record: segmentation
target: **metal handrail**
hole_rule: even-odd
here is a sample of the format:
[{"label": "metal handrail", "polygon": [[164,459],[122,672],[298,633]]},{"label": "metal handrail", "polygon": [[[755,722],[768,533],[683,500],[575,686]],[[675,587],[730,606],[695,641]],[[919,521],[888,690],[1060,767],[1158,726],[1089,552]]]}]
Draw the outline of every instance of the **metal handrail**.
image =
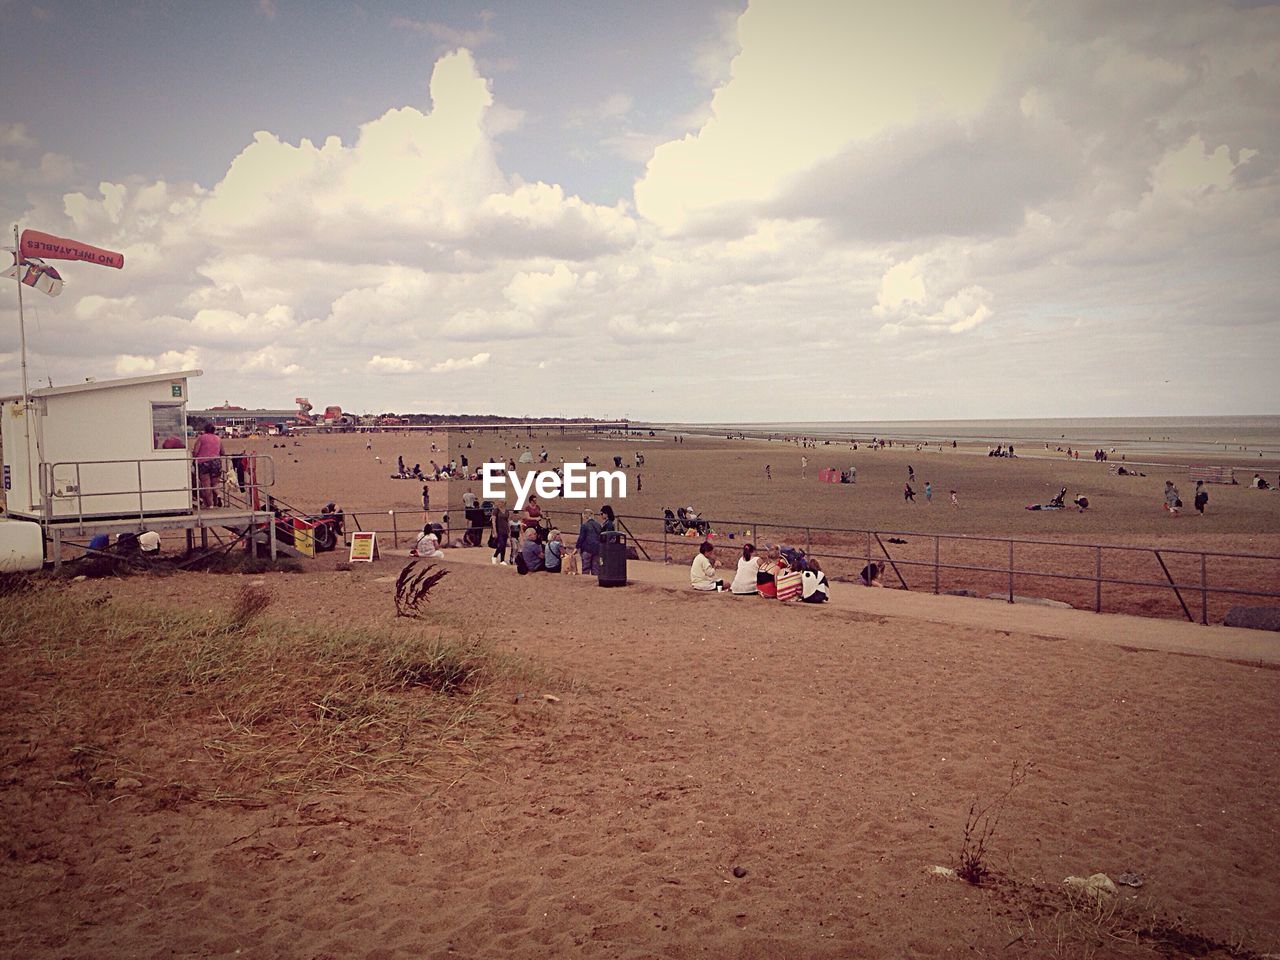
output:
[{"label": "metal handrail", "polygon": [[[195,463],[216,458],[206,457],[194,458],[189,453],[184,457],[163,457],[43,462],[39,464],[40,495],[43,507],[43,522],[47,525],[55,520],[53,507],[54,501],[75,500],[77,522],[83,524],[85,520],[85,500],[109,497],[138,496],[138,519],[145,521],[147,514],[145,496],[184,492],[192,496],[191,512],[200,518],[205,510],[199,499],[199,477]],[[243,492],[253,494],[249,508],[262,489],[273,486],[276,480],[273,456],[264,454],[222,454],[217,459],[223,462],[220,484],[221,493],[227,496],[234,472],[233,461],[241,458],[251,461],[253,479]],[[83,491],[82,468],[86,467],[135,465],[137,474],[137,486],[120,489]],[[143,465],[150,464],[168,465],[185,463],[187,476],[194,479],[181,486],[148,487],[143,484]],[[75,493],[62,492],[55,482],[55,473],[60,468],[75,468]],[[258,465],[262,460],[270,465],[270,479],[264,482],[258,478]]]}]

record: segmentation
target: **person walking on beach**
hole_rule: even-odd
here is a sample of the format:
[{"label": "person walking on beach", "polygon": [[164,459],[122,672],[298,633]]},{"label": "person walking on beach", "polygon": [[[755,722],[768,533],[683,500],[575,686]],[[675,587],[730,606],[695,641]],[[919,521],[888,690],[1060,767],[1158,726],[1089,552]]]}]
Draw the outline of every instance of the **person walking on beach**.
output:
[{"label": "person walking on beach", "polygon": [[429,512],[429,486],[424,482],[422,486],[422,504],[424,513]]},{"label": "person walking on beach", "polygon": [[769,464],[766,464],[764,468],[765,475],[767,480],[771,480],[771,469]]},{"label": "person walking on beach", "polygon": [[1204,480],[1197,480],[1196,485],[1193,503],[1198,514],[1203,515],[1205,507],[1209,499],[1208,492],[1204,489]]},{"label": "person walking on beach", "polygon": [[957,495],[957,491],[953,489],[950,492],[950,498],[951,504],[954,508],[958,509],[959,507]]},{"label": "person walking on beach", "polygon": [[1180,516],[1180,511],[1182,504],[1177,488],[1171,480],[1167,480],[1165,483],[1163,508],[1168,511],[1171,517],[1175,518]]},{"label": "person walking on beach", "polygon": [[805,479],[808,462],[807,456],[802,456],[801,459],[802,475],[802,479]]},{"label": "person walking on beach", "polygon": [[904,484],[904,489],[903,493],[904,497],[904,501],[915,502],[915,493],[909,482]]},{"label": "person walking on beach", "polygon": [[932,495],[932,487],[930,481],[925,481],[924,488],[924,496],[927,505],[931,505]]},{"label": "person walking on beach", "polygon": [[590,510],[583,510],[582,515],[582,520],[575,545],[580,555],[580,570],[583,575],[598,575],[601,538],[601,527]]},{"label": "person walking on beach", "polygon": [[505,556],[509,541],[511,525],[511,513],[503,501],[502,505],[496,505],[491,516],[494,552],[491,561],[492,565],[508,565]]},{"label": "person walking on beach", "polygon": [[908,465],[908,483],[915,483],[915,478],[914,469],[912,465]]}]

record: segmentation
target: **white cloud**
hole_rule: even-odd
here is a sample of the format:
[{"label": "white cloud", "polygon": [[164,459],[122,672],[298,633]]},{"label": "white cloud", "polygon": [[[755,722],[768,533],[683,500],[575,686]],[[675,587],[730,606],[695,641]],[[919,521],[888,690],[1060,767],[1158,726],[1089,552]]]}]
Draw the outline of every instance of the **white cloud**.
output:
[{"label": "white cloud", "polygon": [[669,230],[678,230],[694,219],[737,205],[766,202],[791,178],[854,141],[867,141],[893,127],[908,126],[926,112],[976,113],[993,89],[1014,24],[998,2],[891,4],[832,4],[822,0],[756,0],[740,18],[737,30],[741,51],[734,60],[729,81],[715,92],[708,121],[695,133],[657,149],[635,191],[636,207],[643,216]]},{"label": "white cloud", "polygon": [[469,358],[453,359],[448,359],[435,364],[431,368],[431,372],[447,372],[478,367],[487,364],[491,355],[487,352],[480,352]]},{"label": "white cloud", "polygon": [[124,377],[134,376],[156,372],[178,372],[200,368],[199,352],[193,347],[183,351],[170,351],[154,356],[124,354],[116,356],[114,368],[117,375]]},{"label": "white cloud", "polygon": [[420,363],[397,356],[388,356],[374,355],[367,363],[367,367],[371,372],[390,374],[401,374],[413,372],[420,368]]}]

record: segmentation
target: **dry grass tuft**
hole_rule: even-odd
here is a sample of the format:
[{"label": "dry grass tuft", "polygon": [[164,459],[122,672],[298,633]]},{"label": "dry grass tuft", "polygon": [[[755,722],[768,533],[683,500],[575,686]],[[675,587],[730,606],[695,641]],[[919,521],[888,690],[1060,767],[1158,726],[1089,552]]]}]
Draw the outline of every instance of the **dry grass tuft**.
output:
[{"label": "dry grass tuft", "polygon": [[0,607],[0,646],[6,674],[45,686],[23,723],[49,745],[62,744],[57,778],[93,795],[122,775],[139,779],[156,797],[243,800],[331,789],[342,782],[392,786],[434,778],[455,779],[460,766],[476,762],[477,748],[505,728],[495,684],[525,676],[522,665],[473,638],[456,635],[447,617],[397,622],[395,634],[317,626],[269,618],[271,599],[267,591],[245,586],[220,617],[167,608],[93,604],[60,590],[41,590],[7,599]]},{"label": "dry grass tuft", "polygon": [[971,802],[964,826],[957,875],[971,884],[980,885],[992,875],[988,862],[991,844],[1007,801],[1012,794],[1026,779],[1029,768],[1025,763],[1014,761],[1006,787],[996,798],[984,806],[979,808],[977,799]]}]

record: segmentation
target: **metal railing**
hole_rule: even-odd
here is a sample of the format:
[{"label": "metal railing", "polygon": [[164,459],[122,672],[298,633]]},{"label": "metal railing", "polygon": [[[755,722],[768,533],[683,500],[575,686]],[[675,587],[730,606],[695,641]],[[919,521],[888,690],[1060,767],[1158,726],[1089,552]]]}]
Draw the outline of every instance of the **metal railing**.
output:
[{"label": "metal railing", "polygon": [[[1001,594],[1014,603],[1018,581],[1042,579],[1092,587],[1090,600],[1093,611],[1103,613],[1103,586],[1110,585],[1172,592],[1185,619],[1196,622],[1187,598],[1199,599],[1199,623],[1209,623],[1209,598],[1215,594],[1280,599],[1280,555],[1044,540],[1040,539],[827,527],[702,517],[712,528],[727,531],[736,547],[736,531],[748,530],[756,545],[768,541],[805,549],[805,554],[825,563],[854,564],[886,563],[902,589],[914,589],[905,576],[914,570],[926,573],[925,589],[941,594],[944,572],[967,574],[970,585],[980,577],[1002,581]],[[616,515],[620,523],[628,523],[631,540],[639,547],[648,546],[666,562],[691,560],[703,538],[679,534],[667,517]],[[1270,588],[1260,588],[1251,584],[1223,582],[1221,574],[1210,583],[1210,568],[1219,571],[1224,560],[1237,560],[1267,565],[1269,572],[1259,579]],[[1144,579],[1129,574],[1104,572],[1104,557],[1110,554],[1153,559],[1164,579]],[[1076,562],[1057,565],[1058,569],[1031,568],[1018,561],[1034,548],[1046,551],[1063,551],[1085,558],[1087,572]],[[943,559],[943,545],[961,545],[979,560]],[[1175,560],[1195,567],[1194,580],[1179,580],[1169,566]],[[917,546],[914,555],[894,554],[888,547],[896,541]],[[544,516],[573,516],[575,532],[579,513],[543,510]],[[998,564],[988,560],[994,552],[1005,561]],[[723,547],[726,536],[715,538]],[[1079,572],[1064,572],[1074,565]]]},{"label": "metal railing", "polygon": [[[201,522],[207,510],[200,498],[200,479],[194,459],[173,457],[43,462],[38,466],[43,524],[72,519],[69,515],[58,515],[54,505],[74,500],[74,518],[80,525],[105,515],[114,518],[137,517],[141,523],[157,515],[190,512]],[[262,511],[263,491],[275,484],[274,462],[271,455],[220,455],[221,473],[210,487],[215,503],[252,511]],[[85,473],[110,474],[112,483],[119,483],[118,477],[129,472],[137,481],[119,488],[101,488],[97,477],[87,492],[84,487]],[[136,498],[136,509],[92,509],[95,502],[100,508],[106,498]],[[158,481],[162,485],[148,485],[143,472],[159,472],[168,477],[177,477],[179,464],[185,482],[179,485],[172,480]],[[184,494],[182,502],[158,507],[154,500],[167,494]],[[235,460],[242,460],[242,469],[237,473]],[[85,500],[92,502],[87,516]],[[202,462],[213,458],[200,458]]]}]

